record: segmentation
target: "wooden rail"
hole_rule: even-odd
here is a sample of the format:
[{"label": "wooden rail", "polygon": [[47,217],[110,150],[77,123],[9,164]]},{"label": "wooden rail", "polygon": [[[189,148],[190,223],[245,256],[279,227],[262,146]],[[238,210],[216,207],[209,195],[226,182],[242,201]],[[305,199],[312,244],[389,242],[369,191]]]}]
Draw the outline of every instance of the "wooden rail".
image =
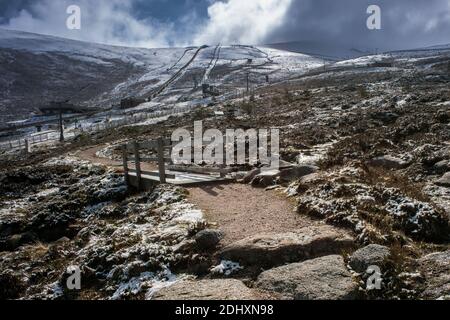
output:
[{"label": "wooden rail", "polygon": [[[142,190],[143,184],[143,176],[159,176],[159,182],[163,184],[167,182],[167,179],[175,179],[175,175],[168,175],[166,172],[166,162],[169,158],[164,156],[164,151],[166,147],[170,147],[170,140],[160,138],[155,141],[141,142],[134,141],[133,143],[127,144],[122,147],[123,163],[125,178],[128,185],[130,185],[130,173],[136,173],[137,185],[138,190]],[[141,162],[146,161],[153,161],[157,159],[158,165],[158,173],[143,171],[141,167]],[[140,154],[141,149],[153,150],[157,152],[157,157],[153,158],[142,158]],[[135,165],[135,170],[130,169],[128,165],[128,161],[134,161]],[[128,156],[131,151],[133,155],[133,159]]]},{"label": "wooden rail", "polygon": [[[218,181],[226,181],[228,174],[232,173],[235,169],[222,167],[216,168],[206,168],[192,165],[176,165],[172,163],[171,152],[172,144],[171,140],[160,138],[154,141],[142,142],[134,141],[122,146],[123,164],[123,169],[127,185],[132,185],[140,191],[152,184],[157,183],[165,184],[167,182],[176,184],[189,182],[198,184]],[[158,171],[150,172],[142,170],[142,162],[156,162],[158,165]],[[155,156],[141,157],[141,150],[149,150],[155,152]],[[130,161],[135,163],[135,169],[130,169],[129,165]]]}]

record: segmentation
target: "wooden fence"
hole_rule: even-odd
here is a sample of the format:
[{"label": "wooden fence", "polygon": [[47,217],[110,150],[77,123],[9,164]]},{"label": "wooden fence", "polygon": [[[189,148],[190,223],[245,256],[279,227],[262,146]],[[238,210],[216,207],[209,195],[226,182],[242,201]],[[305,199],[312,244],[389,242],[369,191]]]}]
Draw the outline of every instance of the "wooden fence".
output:
[{"label": "wooden fence", "polygon": [[[159,176],[159,183],[166,183],[168,178],[175,179],[175,175],[168,175],[166,172],[166,161],[170,161],[170,156],[171,144],[170,140],[166,140],[159,138],[158,140],[146,142],[145,143],[134,141],[125,145],[122,147],[123,159],[123,164],[125,179],[128,185],[130,185],[130,173],[135,173],[137,180],[137,188],[142,190],[142,185],[143,175],[152,176]],[[141,167],[142,162],[158,162],[158,173],[153,172],[143,171]],[[154,151],[157,153],[156,157],[146,157],[148,158],[141,157],[141,150],[144,149]],[[135,169],[130,169],[128,164],[130,161],[135,163]],[[165,151],[169,148],[169,154],[167,157]]]},{"label": "wooden fence", "polygon": [[[85,132],[90,133],[106,130],[139,123],[147,120],[156,119],[168,116],[187,112],[194,108],[194,106],[187,106],[185,107],[177,107],[172,109],[147,113],[143,113],[125,117],[121,119],[105,122],[93,124],[73,130],[73,137]],[[59,136],[58,131],[51,131],[40,134],[35,134],[19,139],[7,141],[0,145],[0,150],[25,149],[28,140],[29,145],[33,145],[49,141],[59,141]],[[66,133],[66,137],[71,136]]]},{"label": "wooden fence", "polygon": [[[182,165],[174,164],[172,160],[172,143],[170,139],[160,138],[156,140],[145,142],[140,142],[134,141],[122,146],[123,163],[123,167],[126,183],[132,186],[130,175],[136,176],[136,182],[134,186],[139,190],[143,189],[144,176],[151,177],[153,181],[156,181],[162,184],[167,183],[167,179],[176,179],[175,173],[186,173],[189,180],[189,174],[200,175],[204,175],[219,174],[221,179],[235,170],[231,168],[225,168],[225,164],[219,168],[209,167],[201,167],[193,165]],[[158,165],[158,171],[152,172],[142,170],[142,162],[156,162]],[[156,156],[148,157],[141,157],[141,150],[153,151]],[[130,162],[135,162],[135,170],[129,167]]]}]

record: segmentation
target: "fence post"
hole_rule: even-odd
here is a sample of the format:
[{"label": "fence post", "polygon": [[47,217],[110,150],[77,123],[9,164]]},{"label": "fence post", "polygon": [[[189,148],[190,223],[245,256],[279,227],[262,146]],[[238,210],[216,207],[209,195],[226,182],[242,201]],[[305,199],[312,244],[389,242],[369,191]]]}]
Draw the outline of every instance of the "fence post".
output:
[{"label": "fence post", "polygon": [[31,153],[31,150],[30,143],[28,139],[25,139],[25,153],[27,154]]},{"label": "fence post", "polygon": [[123,147],[122,153],[123,155],[123,165],[124,169],[125,181],[128,187],[130,185],[129,180],[129,176],[128,159],[128,155],[127,146],[126,143]]},{"label": "fence post", "polygon": [[140,158],[139,145],[137,141],[134,141],[134,148],[135,162],[137,181],[137,187],[139,191],[141,190],[142,182],[141,159],[140,161]]},{"label": "fence post", "polygon": [[158,155],[158,163],[159,169],[160,183],[165,184],[166,182],[165,164],[164,153],[164,145],[163,140],[160,136],[157,141],[158,147],[158,151],[157,149]]}]

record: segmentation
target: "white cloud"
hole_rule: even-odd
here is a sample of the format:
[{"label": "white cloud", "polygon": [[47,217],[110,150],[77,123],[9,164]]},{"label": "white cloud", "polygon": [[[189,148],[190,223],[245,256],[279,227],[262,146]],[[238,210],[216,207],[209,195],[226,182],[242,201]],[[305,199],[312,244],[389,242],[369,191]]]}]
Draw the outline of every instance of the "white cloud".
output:
[{"label": "white cloud", "polygon": [[226,2],[214,2],[208,9],[209,21],[203,25],[194,39],[195,44],[207,43],[211,44],[220,42],[224,44],[236,43],[253,44],[257,44],[264,40],[266,36],[276,28],[281,26],[292,0],[230,0]]},{"label": "white cloud", "polygon": [[[293,0],[238,0],[212,1],[208,9],[208,19],[199,19],[194,12],[188,12],[178,21],[185,26],[184,30],[177,30],[172,23],[162,23],[151,19],[139,20],[133,14],[133,5],[143,0],[59,0],[38,0],[28,12],[24,10],[16,17],[11,19],[6,27],[11,29],[59,36],[79,40],[119,45],[150,47],[160,47],[173,45],[182,46],[192,44],[215,44],[219,42],[225,44],[234,43],[253,44],[260,43],[272,31],[283,24],[283,19],[290,5]],[[82,14],[82,30],[67,30],[65,22],[68,16],[66,12],[67,7],[73,4],[80,6]]]},{"label": "white cloud", "polygon": [[[168,22],[161,22],[151,18],[143,19],[136,18],[137,9],[144,7],[151,8],[152,2],[160,0],[33,0],[34,4],[27,11],[23,10],[17,17],[11,19],[4,27],[18,30],[41,33],[94,42],[131,46],[154,47],[197,45],[206,44],[210,45],[239,43],[244,44],[256,44],[298,40],[312,40],[325,43],[344,43],[353,46],[403,48],[450,42],[448,30],[450,25],[450,0],[375,0],[382,7],[383,30],[379,32],[369,32],[365,26],[366,11],[368,0],[347,0],[343,1],[329,0],[209,0],[208,16],[198,16],[196,1],[189,0],[193,9],[188,11],[181,17],[174,18]],[[73,4],[79,5],[82,10],[82,27],[80,31],[66,29],[67,7]],[[164,0],[169,7],[172,1]]]},{"label": "white cloud", "polygon": [[[138,20],[131,14],[133,0],[98,0],[94,1],[86,0],[68,1],[41,0],[32,6],[31,10],[33,14],[24,10],[16,17],[11,19],[6,27],[12,29],[31,32],[35,32],[80,40],[118,45],[149,47],[161,47],[169,45],[174,37],[173,25],[163,24],[148,19],[144,20]],[[81,7],[82,21],[81,30],[70,30],[66,28],[66,20],[68,16],[66,12],[67,7],[75,3]]]}]

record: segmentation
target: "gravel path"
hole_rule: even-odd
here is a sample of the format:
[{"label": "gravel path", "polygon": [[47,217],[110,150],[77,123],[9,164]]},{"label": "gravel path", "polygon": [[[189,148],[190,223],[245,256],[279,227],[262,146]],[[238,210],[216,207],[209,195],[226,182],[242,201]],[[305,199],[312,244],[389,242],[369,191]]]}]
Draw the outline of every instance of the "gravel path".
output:
[{"label": "gravel path", "polygon": [[[280,233],[292,231],[303,227],[320,224],[318,222],[296,213],[294,203],[289,201],[284,195],[279,194],[275,191],[268,191],[241,184],[226,184],[209,186],[188,188],[190,202],[198,206],[204,213],[209,224],[216,226],[224,232],[225,237],[222,242],[223,246],[253,235],[266,232],[275,232]],[[122,162],[97,157],[96,153],[106,146],[97,146],[75,153],[78,157],[96,164],[103,165],[122,170]],[[142,163],[142,170],[146,171],[157,170],[157,165],[152,163]],[[134,163],[129,163],[129,168],[134,168]]]},{"label": "gravel path", "polygon": [[226,245],[253,235],[266,232],[284,232],[293,231],[299,228],[320,223],[294,212],[295,205],[287,200],[285,196],[279,194],[275,191],[269,191],[254,188],[249,185],[235,184],[188,188],[190,194],[189,197],[190,202],[196,204],[204,213],[208,222],[223,231],[226,236],[221,244]]},{"label": "gravel path", "polygon": [[[106,147],[106,145],[100,145],[102,146],[97,146],[87,149],[79,151],[74,155],[80,158],[80,159],[88,161],[94,164],[106,166],[114,168],[118,171],[123,172],[123,162],[105,158],[101,158],[96,155],[96,153]],[[158,167],[156,163],[144,163],[144,162],[140,164],[143,171],[157,171]],[[134,170],[135,166],[134,162],[129,162],[129,168]]]}]

